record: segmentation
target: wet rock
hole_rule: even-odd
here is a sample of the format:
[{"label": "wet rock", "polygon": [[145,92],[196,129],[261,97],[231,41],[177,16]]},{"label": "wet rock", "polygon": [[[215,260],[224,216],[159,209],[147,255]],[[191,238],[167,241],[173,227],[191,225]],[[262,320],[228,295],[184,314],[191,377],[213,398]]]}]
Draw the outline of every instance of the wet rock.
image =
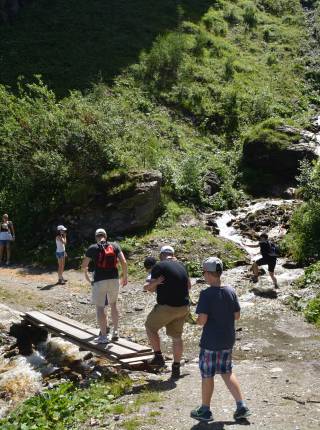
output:
[{"label": "wet rock", "polygon": [[209,171],[204,177],[204,181],[203,190],[205,194],[209,196],[213,196],[215,194],[220,190],[221,186],[221,182],[217,174],[213,171]]},{"label": "wet rock", "polygon": [[277,292],[275,289],[268,287],[264,287],[256,286],[251,289],[251,291],[257,296],[258,296],[266,298],[270,298],[274,299],[277,298]]}]

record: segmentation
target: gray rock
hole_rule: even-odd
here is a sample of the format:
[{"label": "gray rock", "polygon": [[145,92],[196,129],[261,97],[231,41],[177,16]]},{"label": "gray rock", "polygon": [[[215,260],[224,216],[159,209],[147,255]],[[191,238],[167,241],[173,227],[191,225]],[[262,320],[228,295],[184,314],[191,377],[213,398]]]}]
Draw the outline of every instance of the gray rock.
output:
[{"label": "gray rock", "polygon": [[277,298],[277,292],[274,288],[256,286],[251,289],[251,290],[255,295],[266,298],[270,298],[274,299]]},{"label": "gray rock", "polygon": [[149,226],[155,219],[159,211],[160,201],[160,189],[162,178],[161,172],[147,172],[134,174],[129,177],[132,182],[132,187],[125,195],[121,194],[115,195],[105,203],[98,207],[90,208],[79,216],[77,225],[78,235],[83,239],[92,240],[96,226],[101,226],[113,235],[117,235],[135,231]]}]

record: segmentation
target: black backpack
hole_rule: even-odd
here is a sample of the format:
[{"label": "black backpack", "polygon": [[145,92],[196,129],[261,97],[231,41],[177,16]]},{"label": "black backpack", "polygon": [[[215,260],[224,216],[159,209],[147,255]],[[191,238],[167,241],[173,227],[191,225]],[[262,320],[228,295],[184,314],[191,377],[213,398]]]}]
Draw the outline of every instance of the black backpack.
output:
[{"label": "black backpack", "polygon": [[270,241],[268,241],[269,245],[269,250],[268,255],[274,257],[279,257],[280,255],[280,249],[278,245]]}]

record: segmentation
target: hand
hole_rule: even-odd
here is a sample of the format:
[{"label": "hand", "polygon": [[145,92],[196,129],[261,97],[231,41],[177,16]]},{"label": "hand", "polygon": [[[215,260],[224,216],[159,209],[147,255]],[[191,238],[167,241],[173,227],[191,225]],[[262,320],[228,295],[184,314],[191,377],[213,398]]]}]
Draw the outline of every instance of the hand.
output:
[{"label": "hand", "polygon": [[156,281],[157,285],[158,285],[162,284],[165,280],[165,278],[162,274],[160,277],[158,277]]},{"label": "hand", "polygon": [[120,283],[122,287],[126,286],[128,282],[127,277],[127,276],[123,277],[122,276]]}]

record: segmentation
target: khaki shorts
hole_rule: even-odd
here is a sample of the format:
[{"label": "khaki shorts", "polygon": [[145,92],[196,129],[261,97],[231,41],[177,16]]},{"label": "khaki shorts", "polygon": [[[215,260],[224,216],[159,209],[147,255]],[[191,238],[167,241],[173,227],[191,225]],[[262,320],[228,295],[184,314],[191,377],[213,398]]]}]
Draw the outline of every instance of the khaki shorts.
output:
[{"label": "khaki shorts", "polygon": [[116,302],[118,297],[119,291],[119,279],[106,279],[108,280],[103,280],[96,282],[92,283],[92,304],[95,304],[97,306],[105,306],[106,294],[108,299],[108,304],[112,304]]},{"label": "khaki shorts", "polygon": [[157,304],[149,314],[145,324],[146,328],[155,333],[163,327],[166,327],[166,332],[168,336],[175,338],[181,337],[183,331],[183,327],[187,317],[189,313],[189,306],[184,306],[176,307],[165,305],[161,305]]}]

